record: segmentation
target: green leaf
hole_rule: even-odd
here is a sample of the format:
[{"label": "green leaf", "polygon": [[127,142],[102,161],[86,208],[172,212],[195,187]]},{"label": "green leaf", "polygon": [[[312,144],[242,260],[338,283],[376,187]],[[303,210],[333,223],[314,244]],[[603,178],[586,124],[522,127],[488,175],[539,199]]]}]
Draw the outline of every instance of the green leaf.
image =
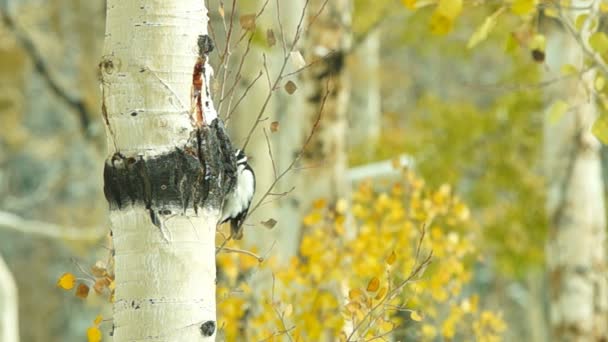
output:
[{"label": "green leaf", "polygon": [[578,70],[574,65],[570,64],[563,64],[560,69],[561,73],[565,76],[573,75],[579,72],[578,71]]},{"label": "green leaf", "polygon": [[488,35],[495,27],[497,22],[497,18],[504,9],[504,7],[498,10],[494,13],[486,18],[483,24],[477,28],[470,38],[467,44],[467,48],[471,49],[472,48],[481,42],[487,39]]},{"label": "green leaf", "polygon": [[584,13],[576,17],[575,22],[575,28],[580,31],[585,23],[588,17],[588,14]]},{"label": "green leaf", "polygon": [[549,122],[553,124],[559,121],[563,116],[569,108],[568,104],[562,100],[556,100],[548,110],[547,114]]},{"label": "green leaf", "polygon": [[591,130],[592,134],[597,138],[604,144],[608,145],[608,115],[604,114],[599,117],[594,123]]},{"label": "green leaf", "polygon": [[605,33],[601,32],[594,32],[589,38],[589,43],[590,45],[597,53],[602,54],[608,51],[608,37]]},{"label": "green leaf", "polygon": [[604,77],[600,75],[598,75],[595,80],[594,82],[594,86],[595,90],[599,92],[603,90],[605,86],[606,81]]},{"label": "green leaf", "polygon": [[536,5],[536,1],[534,0],[514,0],[511,6],[511,8],[512,12],[516,14],[521,16],[529,14],[534,10]]}]

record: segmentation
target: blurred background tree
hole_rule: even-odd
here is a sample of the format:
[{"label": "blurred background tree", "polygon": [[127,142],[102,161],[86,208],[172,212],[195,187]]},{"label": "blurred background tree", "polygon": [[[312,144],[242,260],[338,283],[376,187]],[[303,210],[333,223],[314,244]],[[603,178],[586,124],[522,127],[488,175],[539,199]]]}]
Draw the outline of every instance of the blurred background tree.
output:
[{"label": "blurred background tree", "polygon": [[[346,134],[329,136],[345,141],[325,155],[316,142],[307,147],[305,156],[273,191],[290,195],[267,199],[246,223],[244,244],[267,259],[261,266],[253,256],[220,252],[218,261],[222,276],[218,291],[219,316],[241,321],[223,326],[226,340],[233,340],[254,323],[259,330],[246,331],[252,337],[281,326],[280,313],[303,322],[333,317],[340,333],[349,321],[335,311],[350,304],[349,289],[365,288],[370,277],[382,272],[397,236],[418,231],[365,224],[357,204],[369,211],[376,207],[383,193],[390,197],[393,182],[407,182],[399,169],[386,173],[379,162],[409,155],[429,196],[446,188],[470,209],[471,217],[457,229],[426,231],[437,252],[455,230],[459,243],[475,246],[466,257],[455,261],[436,253],[437,265],[424,273],[421,299],[407,306],[421,315],[419,324],[408,314],[392,316],[411,330],[399,333],[406,338],[466,339],[484,324],[509,341],[549,341],[548,289],[552,281],[545,276],[545,245],[551,221],[545,210],[548,197],[544,169],[544,125],[572,116],[556,100],[571,102],[564,97],[565,79],[575,84],[595,59],[582,66],[570,61],[554,62],[565,47],[576,52],[585,47],[606,54],[600,35],[590,44],[558,44],[556,50],[549,49],[553,37],[573,35],[561,25],[560,2],[526,0],[463,2],[408,0],[356,1],[339,10],[340,1],[311,1],[305,24],[315,17],[314,8],[325,7],[326,14],[342,14],[349,36],[347,44],[331,33],[322,33],[320,39],[337,39],[323,63],[340,54],[345,75],[329,78],[329,86],[340,80],[348,91],[348,104],[327,106],[326,118],[346,117]],[[80,341],[103,302],[92,300],[83,305],[53,288],[58,275],[77,268],[71,258],[84,268],[104,256],[105,201],[101,198],[101,171],[104,145],[100,122],[96,69],[100,54],[104,21],[104,1],[51,0],[2,1],[3,24],[0,28],[0,123],[0,204],[0,252],[17,279],[22,341]],[[237,146],[244,143],[270,91],[264,68],[275,79],[285,58],[281,40],[293,39],[305,1],[239,1],[232,17],[232,2],[207,1],[218,52],[223,50],[230,18],[235,19],[230,61],[215,56],[217,88],[225,87],[220,114],[240,119],[227,122]],[[284,79],[270,99],[247,148],[259,180],[257,200],[273,181],[273,162],[279,171],[287,168],[298,153],[315,116],[303,103],[320,98],[308,94],[315,79],[326,87],[326,79],[313,76],[322,66],[316,65]],[[338,265],[359,270],[349,275],[347,290],[328,273],[326,259],[315,260],[320,245],[329,251],[351,245],[369,249],[371,258]],[[310,282],[295,281],[319,266],[331,292],[308,318],[303,316],[307,305],[301,301]],[[354,194],[329,190],[313,195],[312,190],[335,159],[307,157],[347,154],[348,164],[336,175]],[[449,300],[438,303],[437,293],[447,285],[435,278],[444,263],[454,261],[467,274]],[[336,239],[336,209],[348,207],[346,230],[354,233],[349,239]],[[307,64],[314,60],[315,46],[307,28],[297,47]],[[271,297],[268,286],[248,288],[256,275],[269,285],[275,273],[280,304],[257,299]],[[350,178],[356,166],[370,167],[373,182],[362,185]],[[255,29],[246,34],[238,18],[262,10]],[[606,89],[595,76],[590,94],[603,105]],[[475,307],[475,317],[467,326],[450,324]],[[389,230],[357,245],[369,227]],[[300,67],[291,54],[286,69],[289,74]],[[571,20],[576,32],[586,20],[575,16]],[[411,255],[397,252],[399,263],[409,264]],[[284,88],[289,80],[297,87],[292,95]],[[411,211],[411,202],[389,202]],[[342,256],[362,257],[345,248]],[[361,204],[361,190],[368,195],[366,204]],[[606,76],[601,62],[597,74]],[[604,16],[606,8],[603,2],[598,10]],[[230,249],[244,247],[229,243]]]}]

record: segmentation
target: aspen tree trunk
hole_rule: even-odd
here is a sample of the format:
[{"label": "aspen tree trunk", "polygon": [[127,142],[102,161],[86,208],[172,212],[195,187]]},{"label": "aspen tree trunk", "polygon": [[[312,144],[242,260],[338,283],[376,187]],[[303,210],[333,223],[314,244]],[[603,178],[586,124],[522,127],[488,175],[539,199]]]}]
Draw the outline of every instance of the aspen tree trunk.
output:
[{"label": "aspen tree trunk", "polygon": [[348,113],[349,137],[353,137],[348,142],[349,147],[358,149],[358,153],[362,153],[367,160],[373,157],[374,146],[380,134],[381,103],[380,84],[380,29],[375,28],[367,34],[364,41],[355,49],[352,57],[348,59],[348,67],[349,73],[352,79],[352,89],[349,106]]},{"label": "aspen tree trunk", "polygon": [[215,278],[215,233],[223,197],[234,183],[235,162],[232,148],[223,131],[223,124],[216,118],[209,87],[212,71],[207,61],[207,54],[213,47],[207,32],[207,11],[202,0],[161,0],[139,1],[108,0],[104,54],[100,64],[102,79],[102,113],[106,128],[109,153],[104,170],[104,192],[109,203],[115,256],[114,341],[214,341],[216,328]]},{"label": "aspen tree trunk", "polygon": [[[608,310],[606,272],[606,230],[604,195],[599,150],[601,146],[589,130],[598,112],[591,91],[596,72],[586,72],[582,80],[575,78],[559,85],[561,90],[555,98],[564,100],[571,108],[557,123],[546,122],[545,131],[545,150],[548,187],[547,207],[550,223],[546,257],[549,274],[550,298],[550,322],[552,333],[552,341],[603,341],[608,339]],[[558,70],[563,63],[572,64],[582,69],[584,60],[581,47],[563,30],[548,41],[547,57],[551,70]],[[592,19],[597,12],[599,1],[593,1],[590,10],[570,11],[572,19],[586,12]],[[587,41],[591,33],[589,19],[583,29],[583,41]],[[572,8],[587,8],[589,1],[572,1]]]},{"label": "aspen tree trunk", "polygon": [[16,283],[8,267],[0,255],[0,341],[7,342],[19,342],[18,312],[17,287]]},{"label": "aspen tree trunk", "polygon": [[[330,92],[323,106],[322,117],[312,139],[302,157],[302,165],[305,169],[298,172],[293,204],[301,215],[306,213],[315,199],[324,198],[331,203],[349,193],[349,182],[346,175],[347,167],[347,160],[345,136],[347,127],[346,114],[350,90],[349,79],[345,69],[345,56],[351,44],[351,28],[352,4],[350,0],[312,0],[310,4],[307,16],[309,20],[314,20],[305,37],[304,56],[307,63],[314,63],[303,74],[301,82],[306,101],[300,111],[304,121],[300,127],[305,132],[310,132],[319,112],[328,88]],[[292,230],[284,230],[280,234],[289,234],[280,241],[288,241],[289,245],[281,247],[293,251],[298,251],[302,215],[300,216],[296,227]],[[326,6],[318,13],[324,2]],[[303,133],[302,140],[306,137],[308,133]]]}]

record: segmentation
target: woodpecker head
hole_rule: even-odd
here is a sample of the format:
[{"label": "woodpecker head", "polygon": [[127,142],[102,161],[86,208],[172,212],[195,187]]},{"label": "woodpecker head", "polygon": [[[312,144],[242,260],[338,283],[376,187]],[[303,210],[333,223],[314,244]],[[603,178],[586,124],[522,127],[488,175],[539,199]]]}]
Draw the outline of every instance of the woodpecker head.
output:
[{"label": "woodpecker head", "polygon": [[242,149],[237,149],[235,153],[235,154],[237,161],[237,165],[246,165],[248,160],[247,156],[245,154]]}]

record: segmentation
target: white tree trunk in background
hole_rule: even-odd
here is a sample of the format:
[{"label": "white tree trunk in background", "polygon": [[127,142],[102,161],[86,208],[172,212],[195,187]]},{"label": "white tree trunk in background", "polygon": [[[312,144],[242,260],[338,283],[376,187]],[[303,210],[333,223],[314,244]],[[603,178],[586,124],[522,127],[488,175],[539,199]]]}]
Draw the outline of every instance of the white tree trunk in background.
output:
[{"label": "white tree trunk in background", "polygon": [[[323,112],[320,122],[312,138],[303,155],[300,167],[305,168],[294,173],[296,189],[291,200],[298,216],[294,220],[298,225],[279,233],[289,235],[279,240],[291,242],[281,247],[288,253],[297,253],[300,239],[300,231],[303,215],[306,215],[315,199],[324,198],[330,203],[348,195],[350,183],[346,174],[348,161],[345,137],[347,126],[346,114],[350,91],[350,81],[346,72],[345,61],[346,55],[351,43],[352,4],[350,0],[335,0],[329,1],[315,0],[310,2],[307,18],[316,20],[307,31],[303,45],[304,57],[307,63],[314,63],[301,74],[298,93],[306,99],[299,111],[301,117],[299,126],[302,131],[299,146],[302,146],[315,121],[323,105]],[[323,100],[329,87],[330,92],[324,104]],[[324,2],[325,6],[320,14],[316,16]]]},{"label": "white tree trunk in background", "polygon": [[[110,155],[106,163],[106,170],[110,165],[128,170],[130,165],[139,161],[152,166],[155,160],[179,148],[191,153],[184,147],[196,128],[191,117],[192,103],[193,68],[198,56],[197,41],[200,35],[207,35],[207,11],[204,0],[160,0],[138,1],[108,0],[104,54],[100,65],[102,77],[103,114],[106,125],[107,143]],[[114,341],[213,341],[215,337],[216,308],[215,301],[215,233],[220,208],[200,206],[196,212],[192,205],[183,208],[170,201],[159,210],[136,201],[125,201],[117,208],[111,208],[110,214],[115,252],[116,287],[114,309]],[[145,192],[159,188],[155,196],[172,187],[173,179],[158,179],[141,185]],[[212,120],[213,104],[208,102],[204,92],[209,88],[204,80],[202,96],[207,120]],[[206,76],[211,70],[207,64],[202,72]]]},{"label": "white tree trunk in background", "polygon": [[348,111],[349,139],[348,143],[350,148],[357,148],[357,153],[363,153],[366,159],[372,158],[373,148],[380,134],[381,116],[380,71],[380,29],[376,28],[366,34],[365,38],[355,50],[353,55],[348,60],[348,68],[352,81],[352,89]]},{"label": "white tree trunk in background", "polygon": [[[546,258],[549,274],[550,312],[553,341],[602,341],[608,339],[608,305],[606,275],[606,233],[605,208],[600,158],[600,144],[590,132],[590,128],[597,115],[595,100],[588,91],[593,88],[595,72],[587,72],[582,80],[575,78],[559,84],[560,91],[553,98],[564,100],[571,108],[557,123],[546,119],[545,140],[546,172],[548,185],[547,208],[550,221]],[[580,47],[567,32],[555,32],[548,42],[547,57],[550,70],[558,72],[561,65],[567,63],[583,68],[583,54]],[[584,8],[589,5],[589,1],[572,1],[573,8]],[[572,19],[584,12],[593,16],[590,11],[570,11]],[[587,24],[582,37],[585,42],[591,33]],[[597,11],[598,1],[594,1],[591,11]]]},{"label": "white tree trunk in background", "polygon": [[0,255],[0,341],[5,342],[19,342],[18,312],[17,285],[8,267]]}]

